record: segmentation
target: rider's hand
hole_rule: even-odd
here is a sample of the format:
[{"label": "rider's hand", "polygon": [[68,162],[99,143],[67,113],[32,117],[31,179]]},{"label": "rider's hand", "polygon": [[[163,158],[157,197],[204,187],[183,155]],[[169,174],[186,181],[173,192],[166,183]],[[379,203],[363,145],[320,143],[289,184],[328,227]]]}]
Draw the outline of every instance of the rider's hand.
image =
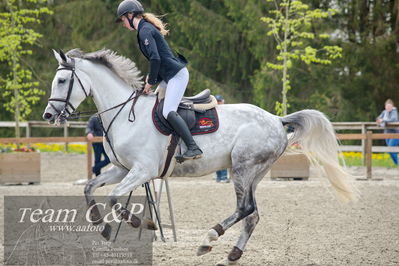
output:
[{"label": "rider's hand", "polygon": [[151,88],[153,85],[146,83],[144,88],[143,91],[144,94],[148,94],[152,92]]}]

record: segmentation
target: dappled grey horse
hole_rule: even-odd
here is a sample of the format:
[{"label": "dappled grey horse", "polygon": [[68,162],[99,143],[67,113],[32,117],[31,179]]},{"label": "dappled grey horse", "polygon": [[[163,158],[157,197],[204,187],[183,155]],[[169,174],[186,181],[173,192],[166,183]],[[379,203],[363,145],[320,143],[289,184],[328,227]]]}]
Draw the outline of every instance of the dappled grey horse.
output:
[{"label": "dappled grey horse", "polygon": [[[259,220],[259,216],[255,198],[255,192],[257,185],[269,170],[272,165],[284,152],[289,144],[298,143],[305,154],[323,170],[339,198],[344,201],[351,201],[355,195],[349,180],[349,176],[340,165],[338,159],[338,146],[333,128],[329,121],[321,112],[314,110],[304,110],[282,117],[275,116],[258,107],[248,104],[227,104],[217,106],[220,126],[216,133],[194,136],[195,140],[204,152],[202,158],[176,164],[171,176],[203,176],[220,169],[231,168],[231,173],[237,199],[237,207],[233,214],[209,230],[199,248],[197,254],[202,255],[212,250],[212,241],[217,240],[224,232],[236,223],[242,220],[243,225],[237,242],[227,257],[218,264],[227,265],[236,263],[241,256],[246,244]],[[169,143],[169,138],[158,132],[152,121],[151,114],[156,98],[155,94],[139,96],[139,90],[142,86],[141,76],[133,62],[109,50],[102,50],[91,53],[84,53],[75,48],[66,54],[54,51],[59,67],[52,83],[51,97],[42,117],[50,122],[58,124],[63,123],[86,97],[92,96],[109,140],[104,142],[105,149],[113,165],[110,169],[96,178],[89,181],[85,188],[86,199],[89,206],[93,205],[92,195],[97,188],[106,185],[118,183],[110,195],[111,204],[115,204],[120,196],[125,195],[144,183],[159,176],[164,166],[165,158],[164,152]],[[119,213],[131,226],[155,229],[152,221],[142,221],[124,209]],[[288,139],[284,125],[291,125],[294,129],[294,134]],[[92,215],[98,223],[102,222],[100,214],[97,209],[92,209]],[[132,115],[132,110],[135,117],[133,122],[127,121]],[[104,232],[104,236],[109,238],[109,232]],[[183,152],[185,147],[181,143]]]}]

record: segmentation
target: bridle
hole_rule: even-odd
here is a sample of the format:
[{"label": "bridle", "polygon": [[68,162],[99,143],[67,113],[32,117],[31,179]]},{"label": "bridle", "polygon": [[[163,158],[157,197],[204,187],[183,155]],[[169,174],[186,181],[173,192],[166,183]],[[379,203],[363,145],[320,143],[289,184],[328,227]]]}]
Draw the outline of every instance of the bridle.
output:
[{"label": "bridle", "polygon": [[[88,94],[82,83],[75,70],[75,62],[73,58],[70,58],[72,62],[68,63],[61,63],[62,67],[57,69],[57,72],[61,70],[70,70],[71,72],[70,81],[68,89],[67,96],[65,99],[61,98],[49,98],[48,101],[49,105],[57,112],[58,117],[61,117],[66,120],[74,119],[78,119],[93,116],[91,115],[97,114],[100,118],[100,115],[104,113],[117,108],[122,107],[115,116],[112,122],[129,101],[134,100],[130,111],[128,120],[133,123],[135,119],[134,107],[140,95],[142,95],[142,89],[138,89],[136,88],[126,101],[105,110],[101,112],[92,111],[80,112],[76,112],[75,113],[76,109],[69,100],[71,95],[75,76],[78,81],[86,97],[90,96],[91,89]],[[51,103],[53,101],[64,102],[65,104],[62,110],[60,110]],[[72,110],[72,112],[68,110],[69,106]],[[133,119],[129,118],[133,115]],[[67,113],[69,117],[66,116],[66,112]],[[83,114],[90,114],[88,115],[81,115]]]},{"label": "bridle", "polygon": [[[86,97],[88,97],[91,93],[87,93],[81,81],[76,73],[75,68],[75,62],[73,58],[70,58],[72,62],[61,64],[62,68],[58,68],[57,72],[61,70],[71,70],[71,76],[67,94],[67,96],[65,99],[59,98],[49,98],[48,101],[49,105],[57,112],[58,118],[60,117],[66,120],[71,119],[77,119],[94,115],[94,114],[98,116],[102,129],[104,133],[104,136],[108,143],[114,156],[119,164],[127,170],[130,170],[122,164],[119,160],[116,154],[109,138],[108,133],[113,123],[117,117],[121,112],[128,102],[132,101],[132,105],[130,109],[128,117],[128,121],[133,123],[136,119],[134,109],[138,99],[143,93],[143,89],[138,89],[136,88],[126,101],[105,110],[101,112],[92,111],[84,112],[80,112],[76,113],[76,108],[69,102],[74,82],[75,75]],[[106,129],[102,123],[101,114],[120,107],[118,111],[114,116],[109,124]],[[61,111],[52,104],[51,101],[65,102],[64,108]],[[68,107],[72,107],[72,112],[68,111]],[[82,116],[80,115],[85,113],[86,114],[91,113],[90,115]],[[69,117],[65,116],[68,112]],[[133,119],[130,117],[133,116]]]},{"label": "bridle", "polygon": [[[70,97],[72,92],[72,89],[74,84],[74,80],[75,76],[79,83],[81,88],[87,98],[90,94],[90,91],[88,94],[84,87],[75,70],[75,64],[74,59],[71,58],[71,63],[66,64],[62,64],[61,63],[62,67],[57,69],[57,72],[63,70],[70,70],[71,72],[70,80],[68,89],[67,96],[65,99],[61,98],[49,98],[48,101],[49,105],[57,112],[58,117],[62,117],[66,120],[66,113],[71,116],[76,109],[70,101]],[[54,102],[52,101],[60,102],[64,102],[65,104],[62,110],[57,109],[55,105],[50,102]],[[71,111],[67,110],[69,106],[73,110]]]}]

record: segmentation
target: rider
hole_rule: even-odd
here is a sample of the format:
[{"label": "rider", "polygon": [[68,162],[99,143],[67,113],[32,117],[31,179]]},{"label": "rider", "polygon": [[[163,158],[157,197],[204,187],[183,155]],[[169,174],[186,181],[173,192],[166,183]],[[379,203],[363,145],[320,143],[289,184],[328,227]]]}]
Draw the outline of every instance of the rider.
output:
[{"label": "rider", "polygon": [[183,140],[187,147],[187,151],[181,156],[184,160],[200,158],[202,156],[202,152],[195,142],[187,125],[177,112],[177,109],[186,89],[189,79],[189,73],[186,67],[187,61],[182,55],[175,57],[163,36],[168,34],[169,30],[165,29],[165,24],[157,17],[150,13],[144,13],[144,10],[140,2],[136,0],[124,0],[118,5],[116,22],[123,22],[123,26],[131,31],[138,30],[138,42],[140,49],[143,54],[150,62],[150,69],[143,92],[149,95],[152,86],[159,82],[166,86],[166,91],[163,111],[163,115],[176,132]]}]

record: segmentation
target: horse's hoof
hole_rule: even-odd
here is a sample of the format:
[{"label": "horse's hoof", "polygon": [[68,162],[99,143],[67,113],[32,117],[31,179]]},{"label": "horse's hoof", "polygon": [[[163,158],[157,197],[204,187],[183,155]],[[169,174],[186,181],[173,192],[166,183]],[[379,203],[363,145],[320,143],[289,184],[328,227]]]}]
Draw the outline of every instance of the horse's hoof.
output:
[{"label": "horse's hoof", "polygon": [[217,263],[216,265],[219,266],[225,266],[232,265],[236,265],[238,264],[237,261],[231,261],[227,259],[223,259],[223,260]]},{"label": "horse's hoof", "polygon": [[150,230],[156,230],[158,229],[156,225],[151,219],[147,218],[146,218],[141,221],[141,228],[142,228]]},{"label": "horse's hoof", "polygon": [[200,256],[208,253],[212,250],[212,246],[201,245],[198,249],[197,252],[197,256]]},{"label": "horse's hoof", "polygon": [[141,226],[140,225],[142,224],[142,221],[137,217],[133,215],[132,216],[128,222],[133,228],[137,228]]},{"label": "horse's hoof", "polygon": [[101,233],[102,236],[108,241],[109,241],[111,234],[112,228],[108,223],[106,224],[105,225],[105,226],[102,232]]},{"label": "horse's hoof", "polygon": [[[92,222],[93,225],[98,225],[102,223],[103,221],[103,220],[97,207],[98,206],[95,206],[91,209],[90,214],[90,218]],[[89,205],[90,208],[92,206],[96,203],[94,202],[96,201],[92,200]]]}]

